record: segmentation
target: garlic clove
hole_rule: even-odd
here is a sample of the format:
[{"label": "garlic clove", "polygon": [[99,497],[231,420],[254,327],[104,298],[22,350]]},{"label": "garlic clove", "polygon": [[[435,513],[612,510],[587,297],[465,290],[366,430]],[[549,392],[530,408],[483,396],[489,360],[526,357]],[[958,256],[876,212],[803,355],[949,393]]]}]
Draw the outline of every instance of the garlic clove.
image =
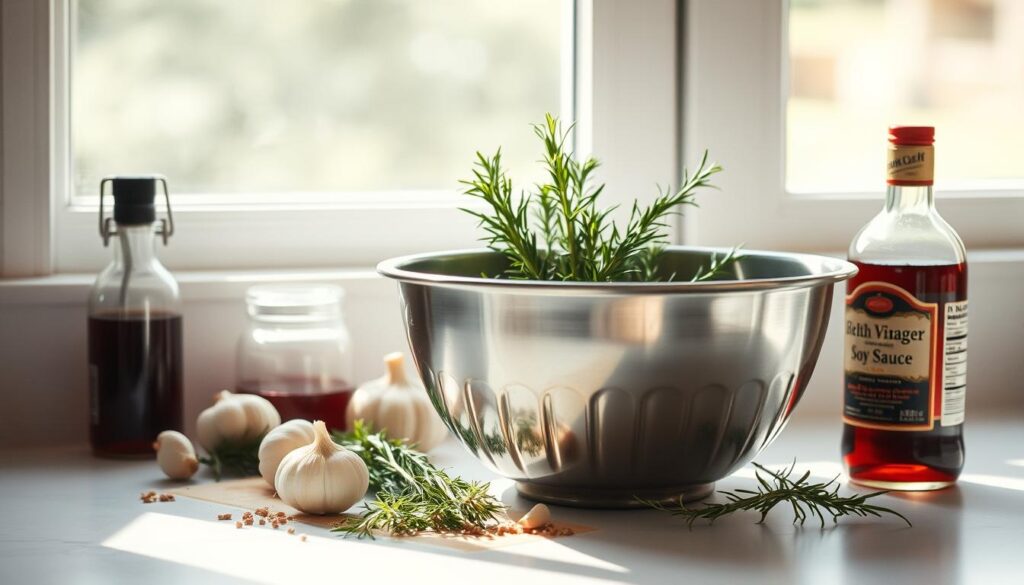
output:
[{"label": "garlic clove", "polygon": [[194,448],[188,438],[179,432],[168,430],[160,433],[153,445],[157,452],[157,461],[164,473],[171,479],[188,479],[198,470],[199,464]]},{"label": "garlic clove", "polygon": [[529,510],[518,522],[523,528],[530,529],[538,529],[550,523],[551,519],[550,509],[544,503],[539,503]]}]

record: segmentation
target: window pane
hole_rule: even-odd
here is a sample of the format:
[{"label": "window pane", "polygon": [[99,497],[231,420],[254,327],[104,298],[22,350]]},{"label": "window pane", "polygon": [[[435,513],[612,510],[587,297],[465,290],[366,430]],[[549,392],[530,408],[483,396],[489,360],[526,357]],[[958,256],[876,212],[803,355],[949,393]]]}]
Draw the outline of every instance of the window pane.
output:
[{"label": "window pane", "polygon": [[791,0],[789,14],[790,90],[787,127],[787,185],[790,190],[807,192],[876,190],[883,183],[886,130],[892,124],[936,125],[936,180],[949,186],[1007,186],[1024,175],[1020,157],[1024,140],[1024,2],[1017,0]]},{"label": "window pane", "polygon": [[528,124],[541,120],[545,112],[558,112],[560,97],[561,3],[557,0],[430,0],[305,0],[298,2],[243,0],[77,0],[74,7],[71,107],[75,193],[95,196],[101,176],[156,171],[167,175],[176,193],[338,192],[456,188],[458,179],[467,177],[475,150],[502,147],[515,177],[528,180],[540,154]]}]

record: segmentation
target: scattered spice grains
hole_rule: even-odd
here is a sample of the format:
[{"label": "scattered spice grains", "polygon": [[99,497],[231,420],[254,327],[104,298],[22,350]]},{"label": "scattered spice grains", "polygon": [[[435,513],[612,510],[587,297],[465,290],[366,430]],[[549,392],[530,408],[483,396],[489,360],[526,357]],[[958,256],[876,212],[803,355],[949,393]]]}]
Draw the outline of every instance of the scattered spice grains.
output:
[{"label": "scattered spice grains", "polygon": [[[253,526],[259,516],[258,523],[261,527],[268,524],[268,520],[272,528],[277,529],[281,526],[287,524],[289,520],[293,520],[293,516],[290,516],[283,512],[272,513],[267,507],[261,507],[252,512],[248,511],[243,512],[240,520],[235,521],[235,525],[236,529],[242,529],[246,526]],[[154,501],[158,496],[153,492],[140,494],[140,498],[144,501],[150,500]],[[222,513],[217,515],[217,521],[231,521],[233,517],[232,513]],[[292,535],[297,535],[295,527],[287,527],[287,534]],[[300,539],[303,543],[307,540],[306,535],[299,534]],[[163,501],[173,501],[173,495],[171,500],[160,500]]]},{"label": "scattered spice grains", "polygon": [[532,528],[527,528],[515,522],[504,522],[483,528],[479,527],[468,527],[459,533],[464,536],[481,537],[491,539],[496,536],[502,536],[520,534],[528,534],[552,538],[566,536],[571,536],[575,534],[574,530],[570,528],[559,528],[551,523],[547,523],[541,526]]},{"label": "scattered spice grains", "polygon": [[140,501],[146,504],[157,502],[171,502],[175,501],[175,497],[173,494],[165,493],[158,493],[154,491],[149,491],[140,493]]}]

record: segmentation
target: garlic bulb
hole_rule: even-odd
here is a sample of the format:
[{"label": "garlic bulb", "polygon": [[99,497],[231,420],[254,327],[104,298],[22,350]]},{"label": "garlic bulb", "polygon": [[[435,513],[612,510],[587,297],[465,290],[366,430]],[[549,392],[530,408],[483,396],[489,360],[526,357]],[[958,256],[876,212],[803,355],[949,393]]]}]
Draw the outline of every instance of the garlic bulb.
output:
[{"label": "garlic bulb", "polygon": [[270,486],[274,488],[275,476],[278,468],[284,457],[294,450],[312,443],[314,439],[313,425],[309,421],[301,419],[295,419],[286,422],[274,428],[265,436],[260,445],[258,453],[260,474]]},{"label": "garlic bulb", "polygon": [[403,365],[404,356],[399,351],[385,356],[384,360],[387,367],[387,374],[381,378],[370,381],[359,388],[351,397],[346,414],[347,423],[350,428],[355,420],[361,419],[371,424],[375,430],[386,430],[389,436],[410,441],[416,444],[418,449],[425,452],[438,445],[447,436],[447,429],[434,410],[422,386],[407,379]]},{"label": "garlic bulb", "polygon": [[252,394],[236,394],[223,390],[215,395],[215,404],[201,412],[197,420],[198,443],[210,453],[224,441],[242,441],[256,439],[281,423],[280,416],[275,407],[266,399]]},{"label": "garlic bulb", "polygon": [[158,435],[153,445],[157,453],[157,462],[165,474],[172,479],[188,479],[197,471],[199,464],[193,445],[186,436],[179,432],[171,430],[165,430]]},{"label": "garlic bulb", "polygon": [[274,482],[279,497],[287,504],[303,512],[315,514],[340,513],[350,508],[364,496],[368,488],[368,470],[362,459],[356,454],[333,442],[323,421],[314,421],[313,426],[314,438],[313,443],[292,451],[285,456],[278,467]]},{"label": "garlic bulb", "polygon": [[518,522],[522,526],[527,529],[539,529],[549,524],[551,519],[550,510],[544,503],[538,503],[525,514]]}]

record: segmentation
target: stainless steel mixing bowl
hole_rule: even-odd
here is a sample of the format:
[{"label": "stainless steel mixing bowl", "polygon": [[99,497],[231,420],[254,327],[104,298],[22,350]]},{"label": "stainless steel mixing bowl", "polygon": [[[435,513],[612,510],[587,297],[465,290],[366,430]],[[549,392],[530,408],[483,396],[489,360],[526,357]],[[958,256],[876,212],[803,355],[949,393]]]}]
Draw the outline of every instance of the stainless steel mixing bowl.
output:
[{"label": "stainless steel mixing bowl", "polygon": [[[438,414],[469,451],[498,474],[516,480],[519,493],[529,498],[553,503],[593,507],[631,507],[641,498],[652,500],[699,499],[710,493],[715,482],[744,465],[771,442],[783,428],[806,387],[826,332],[834,284],[855,275],[856,267],[840,259],[808,255],[745,251],[726,280],[697,283],[574,283],[498,280],[480,274],[499,274],[506,264],[500,255],[483,249],[415,255],[386,261],[378,266],[379,273],[399,281],[405,325],[415,363]],[[669,247],[662,266],[679,274],[690,274],[720,249]]]}]

